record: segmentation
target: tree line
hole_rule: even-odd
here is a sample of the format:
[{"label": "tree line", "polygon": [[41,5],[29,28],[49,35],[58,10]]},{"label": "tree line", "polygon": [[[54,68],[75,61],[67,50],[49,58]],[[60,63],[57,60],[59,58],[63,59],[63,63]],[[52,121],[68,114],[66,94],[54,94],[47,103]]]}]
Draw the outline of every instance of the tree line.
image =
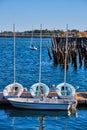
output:
[{"label": "tree line", "polygon": [[[42,30],[42,36],[45,37],[51,37],[55,36],[60,37],[65,37],[66,35],[66,31],[61,30],[57,29],[59,30],[52,30],[44,29],[46,30]],[[79,30],[74,29],[72,30],[68,30],[68,36],[71,37],[87,37],[87,31],[80,32]],[[20,32],[17,31],[16,33],[15,31],[16,37],[32,37],[32,30],[28,31]],[[4,31],[2,32],[1,30],[0,35],[0,37],[13,37],[13,32],[11,31]],[[40,37],[40,30],[33,30],[33,37]]]}]

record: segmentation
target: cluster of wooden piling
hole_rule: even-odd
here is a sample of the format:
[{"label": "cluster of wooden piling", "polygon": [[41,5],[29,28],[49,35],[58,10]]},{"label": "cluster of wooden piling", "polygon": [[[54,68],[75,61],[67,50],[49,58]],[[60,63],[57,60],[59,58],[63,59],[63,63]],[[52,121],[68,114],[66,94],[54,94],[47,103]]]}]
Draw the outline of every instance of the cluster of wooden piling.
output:
[{"label": "cluster of wooden piling", "polygon": [[[74,39],[70,39],[69,37],[68,41],[67,50],[67,69],[70,62],[71,63],[72,63],[75,68],[79,67],[78,66],[78,62],[80,65],[81,67],[83,62],[84,64],[84,66],[87,67],[87,37],[85,40],[81,39],[78,40]],[[53,36],[52,43],[52,50],[54,61],[54,63],[59,64],[64,67],[65,53],[66,52],[65,48],[66,42],[66,38],[60,39],[62,38],[54,37]],[[49,57],[51,57],[50,59],[52,59],[52,57],[50,53],[50,49],[48,47],[48,51]]]}]

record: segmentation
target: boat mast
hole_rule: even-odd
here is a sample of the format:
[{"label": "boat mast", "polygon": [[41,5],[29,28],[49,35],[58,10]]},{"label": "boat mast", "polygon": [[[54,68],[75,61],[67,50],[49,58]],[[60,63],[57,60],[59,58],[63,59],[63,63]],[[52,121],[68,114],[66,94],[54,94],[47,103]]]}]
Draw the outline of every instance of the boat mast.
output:
[{"label": "boat mast", "polygon": [[42,25],[41,23],[41,27],[40,38],[40,60],[39,73],[39,83],[41,83],[41,67],[42,55]]},{"label": "boat mast", "polygon": [[16,57],[15,50],[16,52],[16,47],[15,34],[15,24],[13,24],[13,28],[14,38],[14,84],[16,81]]},{"label": "boat mast", "polygon": [[64,75],[64,86],[66,86],[66,71],[67,59],[67,51],[68,39],[68,23],[66,26],[66,39],[65,52],[65,62]]},{"label": "boat mast", "polygon": [[33,40],[33,28],[32,26],[32,32],[31,37],[30,48],[32,46]]}]

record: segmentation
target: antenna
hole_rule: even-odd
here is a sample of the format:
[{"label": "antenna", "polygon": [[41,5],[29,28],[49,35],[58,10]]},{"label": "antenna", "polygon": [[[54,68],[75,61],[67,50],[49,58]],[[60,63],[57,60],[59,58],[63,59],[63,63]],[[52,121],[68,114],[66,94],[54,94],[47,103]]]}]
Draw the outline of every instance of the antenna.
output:
[{"label": "antenna", "polygon": [[39,84],[41,81],[41,67],[42,55],[42,25],[41,23],[41,27],[40,38],[40,60],[39,73]]},{"label": "antenna", "polygon": [[66,85],[66,71],[67,59],[67,51],[68,39],[68,23],[66,26],[66,39],[65,52],[65,62],[64,75],[64,81],[65,85],[64,86]]},{"label": "antenna", "polygon": [[16,57],[15,59],[16,55],[15,57],[16,53],[15,55],[16,48],[16,44],[15,37],[15,24],[13,24],[13,28],[14,38],[14,84],[16,81]]}]

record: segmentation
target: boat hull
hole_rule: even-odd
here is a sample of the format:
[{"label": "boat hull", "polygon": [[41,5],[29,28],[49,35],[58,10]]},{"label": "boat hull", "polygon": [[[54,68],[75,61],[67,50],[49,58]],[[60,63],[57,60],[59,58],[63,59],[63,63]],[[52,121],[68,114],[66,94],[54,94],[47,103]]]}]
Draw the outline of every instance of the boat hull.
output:
[{"label": "boat hull", "polygon": [[66,103],[51,103],[47,102],[49,103],[41,102],[37,102],[23,101],[25,102],[21,101],[18,101],[10,99],[9,98],[9,102],[13,105],[12,106],[19,108],[27,109],[40,110],[67,110],[71,109],[72,104]]}]

